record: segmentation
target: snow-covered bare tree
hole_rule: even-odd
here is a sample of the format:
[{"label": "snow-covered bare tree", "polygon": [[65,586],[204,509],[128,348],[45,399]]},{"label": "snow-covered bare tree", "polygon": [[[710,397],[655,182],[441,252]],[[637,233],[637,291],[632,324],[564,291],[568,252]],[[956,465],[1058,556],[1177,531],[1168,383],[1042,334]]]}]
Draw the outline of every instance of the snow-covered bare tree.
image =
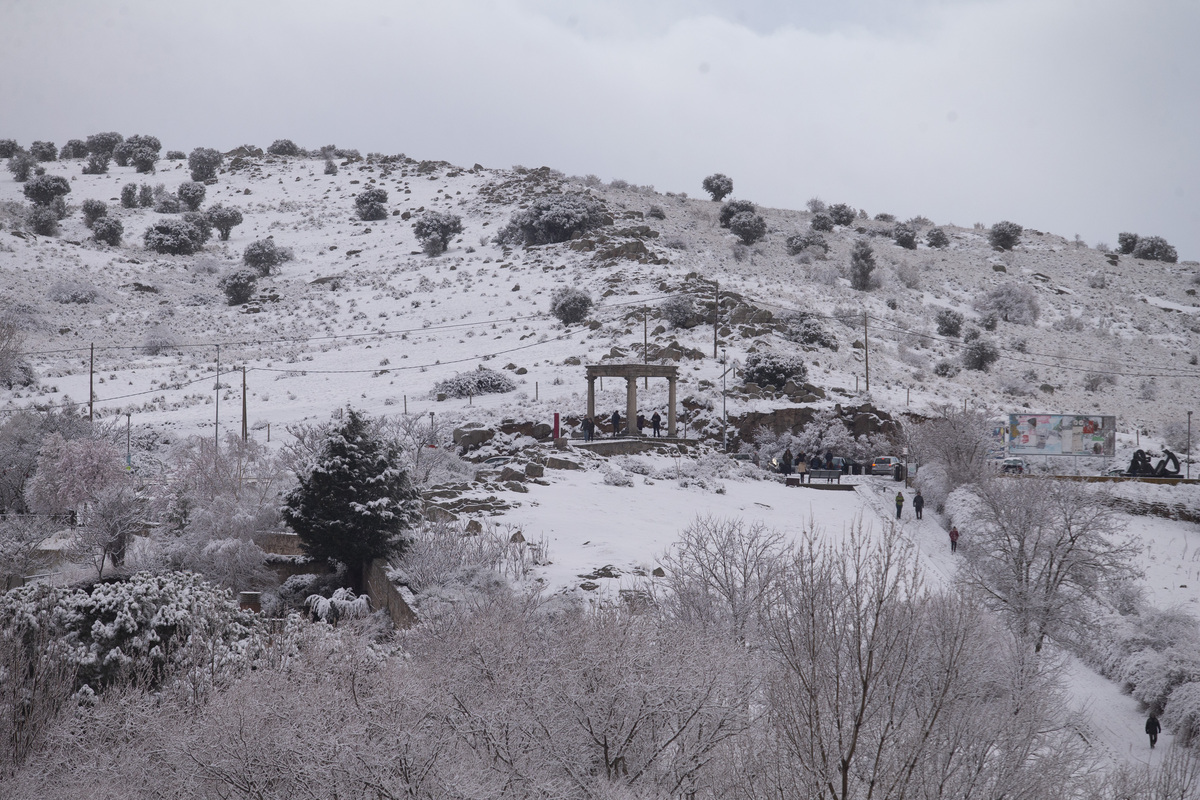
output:
[{"label": "snow-covered bare tree", "polygon": [[933,406],[925,420],[909,422],[902,430],[901,439],[917,466],[916,482],[930,504],[936,508],[942,506],[951,492],[958,487],[981,479],[989,473],[989,450],[994,440],[992,436],[994,424],[987,410],[979,407],[962,408],[952,403]]},{"label": "snow-covered bare tree", "polygon": [[50,562],[49,554],[42,550],[42,545],[54,535],[61,526],[45,515],[7,514],[0,517],[0,591],[6,591],[14,583],[19,585],[20,579],[31,574]]},{"label": "snow-covered bare tree", "polygon": [[468,479],[468,470],[474,468],[456,456],[449,430],[440,417],[431,418],[422,414],[397,414],[383,419],[383,434],[398,447],[400,463],[414,485],[419,488],[425,488],[435,484]]},{"label": "snow-covered bare tree", "polygon": [[1088,600],[1095,600],[1106,589],[1135,576],[1132,560],[1140,549],[1132,539],[1125,538],[1123,525],[1105,494],[1084,485],[1066,482],[1013,478],[995,478],[958,490],[946,507],[960,528],[967,544],[959,578],[987,605],[1006,616],[1014,632],[1039,652],[1048,638],[1068,643],[1086,634]]}]

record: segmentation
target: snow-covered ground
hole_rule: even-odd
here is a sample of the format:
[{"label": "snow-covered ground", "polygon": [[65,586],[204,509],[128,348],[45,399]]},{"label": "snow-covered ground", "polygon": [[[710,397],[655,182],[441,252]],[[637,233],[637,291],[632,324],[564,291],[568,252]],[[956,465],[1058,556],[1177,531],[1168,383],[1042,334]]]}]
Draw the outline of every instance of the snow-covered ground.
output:
[{"label": "snow-covered ground", "polygon": [[[662,299],[686,291],[706,301],[713,283],[778,316],[800,310],[816,315],[839,347],[807,349],[808,380],[828,393],[815,407],[866,402],[896,416],[941,404],[981,403],[995,412],[1116,413],[1120,463],[1137,445],[1156,448],[1180,426],[1200,382],[1195,263],[1172,265],[1110,257],[1051,234],[1027,230],[1013,252],[994,252],[983,229],[943,226],[952,240],[947,250],[902,249],[880,234],[890,226],[867,218],[827,234],[829,254],[787,255],[784,240],[808,227],[809,212],[761,208],[771,231],[748,249],[718,225],[716,202],[562,177],[550,170],[461,169],[441,162],[348,162],[327,176],[320,158],[230,158],[205,199],[242,209],[246,222],[196,256],[163,256],[141,247],[141,232],[161,214],[119,206],[124,183],[162,183],[169,192],[189,178],[183,163],[162,161],[155,176],[112,165],[109,175],[81,175],[78,160],[43,165],[71,181],[70,205],[101,198],[125,225],[125,243],[116,249],[92,243],[77,213],[65,219],[57,239],[23,232],[21,183],[0,178],[0,310],[22,322],[26,359],[41,378],[35,386],[0,389],[0,411],[87,402],[90,346],[95,345],[95,405],[102,422],[132,426],[135,465],[182,437],[239,430],[244,366],[248,420],[254,436],[284,442],[288,423],[319,419],[347,403],[376,414],[434,414],[450,422],[542,421],[586,409],[584,366],[602,359],[641,362],[643,337],[653,348],[676,344],[681,348],[679,399],[702,407],[700,423],[720,418],[722,364],[713,357],[713,326],[672,329],[657,311]],[[859,522],[874,531],[893,521],[895,484],[882,478],[865,478],[854,493],[786,487],[772,480],[724,479],[722,493],[669,479],[672,458],[640,455],[647,475],[614,461],[633,485],[609,485],[600,467],[546,475],[551,484],[505,498],[514,506],[495,520],[546,546],[550,563],[539,569],[548,591],[577,591],[584,580],[598,584],[588,596],[607,597],[647,580],[659,556],[695,516],[739,517],[793,535],[811,523],[832,538]],[[972,303],[986,291],[1011,282],[1034,290],[1041,312],[1033,326],[1001,322],[992,334],[1002,353],[993,371],[935,375],[936,363],[957,358],[962,343],[937,333],[933,312],[953,307],[975,325],[983,316]],[[586,192],[605,202],[615,222],[588,246],[500,247],[494,233],[529,199],[566,190]],[[1192,523],[1129,514],[1129,532],[1142,542],[1147,595],[1157,606],[1192,605],[1200,595],[1200,530]],[[1094,740],[1116,759],[1146,759],[1137,703],[1075,661],[1069,686],[1079,705],[1091,709]],[[227,307],[216,282],[237,265],[247,243],[268,236],[296,253],[247,306]],[[933,514],[914,521],[909,503],[902,526],[934,584],[949,584],[956,570],[945,532]],[[519,385],[513,393],[437,401],[436,383],[482,365],[507,372]],[[719,343],[736,363],[762,348],[801,349],[765,325],[733,322],[725,313]],[[463,216],[464,232],[436,259],[422,254],[410,222],[424,210],[450,211]],[[586,289],[596,301],[592,326],[565,328],[547,313],[550,294],[561,285]],[[875,248],[881,287],[867,294],[850,289],[845,273],[850,246],[865,235]],[[1113,490],[1125,500],[1200,507],[1198,488],[1124,484]],[[367,186],[389,191],[389,218],[373,223],[355,219],[353,196]],[[731,394],[725,399],[731,417],[797,403]],[[597,409],[625,408],[625,382],[612,379],[597,392]],[[642,408],[665,408],[668,387],[656,380],[639,390]],[[599,258],[604,247],[637,242],[648,259]],[[865,393],[862,313],[869,315],[870,396]],[[1089,372],[1113,376],[1092,390],[1084,384]],[[610,564],[619,576],[584,579]],[[219,345],[220,391],[214,391]]]}]

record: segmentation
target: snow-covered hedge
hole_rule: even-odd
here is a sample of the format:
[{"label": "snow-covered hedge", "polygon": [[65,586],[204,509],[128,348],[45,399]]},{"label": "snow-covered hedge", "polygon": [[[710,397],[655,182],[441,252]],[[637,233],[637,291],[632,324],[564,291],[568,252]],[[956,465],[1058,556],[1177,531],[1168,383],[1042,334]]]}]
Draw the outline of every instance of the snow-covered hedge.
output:
[{"label": "snow-covered hedge", "polygon": [[770,386],[781,388],[790,380],[797,382],[805,380],[807,373],[807,368],[799,356],[789,353],[768,352],[751,353],[746,359],[743,374],[744,382],[763,386]]},{"label": "snow-covered hedge", "polygon": [[436,391],[457,398],[495,393],[503,393],[512,391],[516,388],[516,384],[510,377],[490,369],[481,367],[475,371],[458,374],[452,378],[439,382],[436,386]]},{"label": "snow-covered hedge", "polygon": [[498,233],[496,239],[500,244],[523,244],[527,246],[568,241],[574,235],[607,224],[609,220],[600,202],[586,195],[569,194],[534,201],[528,208],[514,213],[507,226]]}]

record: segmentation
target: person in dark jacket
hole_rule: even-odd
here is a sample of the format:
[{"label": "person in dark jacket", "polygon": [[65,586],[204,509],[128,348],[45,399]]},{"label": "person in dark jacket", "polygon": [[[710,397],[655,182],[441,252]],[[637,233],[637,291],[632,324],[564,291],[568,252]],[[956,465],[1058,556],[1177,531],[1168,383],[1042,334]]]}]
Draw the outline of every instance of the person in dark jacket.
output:
[{"label": "person in dark jacket", "polygon": [[902,492],[898,492],[895,499],[896,509],[896,516],[897,520],[901,520],[903,506],[905,501]]},{"label": "person in dark jacket", "polygon": [[923,519],[922,514],[924,503],[924,499],[919,490],[913,499],[913,508],[917,519]]},{"label": "person in dark jacket", "polygon": [[591,418],[585,416],[581,424],[585,442],[590,442],[592,439],[594,431],[594,423]]},{"label": "person in dark jacket", "polygon": [[661,434],[661,426],[662,418],[658,411],[655,411],[650,420],[652,428],[653,437],[659,437]]},{"label": "person in dark jacket", "polygon": [[784,450],[779,467],[780,473],[786,476],[792,474],[793,456],[789,448]]},{"label": "person in dark jacket", "polygon": [[646,423],[646,419],[643,413],[638,413],[636,416],[636,427],[638,435],[642,435]]},{"label": "person in dark jacket", "polygon": [[957,543],[959,539],[959,532],[956,526],[953,526],[949,532],[949,536],[952,552],[956,552],[957,547]]},{"label": "person in dark jacket", "polygon": [[614,411],[611,418],[613,430],[612,434],[613,438],[616,438],[620,429],[620,416],[619,411]]},{"label": "person in dark jacket", "polygon": [[1149,736],[1151,750],[1155,747],[1157,741],[1158,735],[1161,731],[1161,726],[1155,714],[1151,713],[1145,725],[1145,731]]}]

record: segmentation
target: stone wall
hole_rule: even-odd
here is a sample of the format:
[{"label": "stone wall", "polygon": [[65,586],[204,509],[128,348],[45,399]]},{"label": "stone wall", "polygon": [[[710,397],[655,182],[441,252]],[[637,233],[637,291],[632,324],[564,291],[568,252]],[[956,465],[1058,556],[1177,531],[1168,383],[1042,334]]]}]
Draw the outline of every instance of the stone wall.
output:
[{"label": "stone wall", "polygon": [[375,559],[368,568],[365,575],[366,589],[373,609],[385,609],[397,628],[409,628],[416,624],[418,619],[416,614],[404,599],[399,590],[386,576],[388,565],[385,560]]}]

